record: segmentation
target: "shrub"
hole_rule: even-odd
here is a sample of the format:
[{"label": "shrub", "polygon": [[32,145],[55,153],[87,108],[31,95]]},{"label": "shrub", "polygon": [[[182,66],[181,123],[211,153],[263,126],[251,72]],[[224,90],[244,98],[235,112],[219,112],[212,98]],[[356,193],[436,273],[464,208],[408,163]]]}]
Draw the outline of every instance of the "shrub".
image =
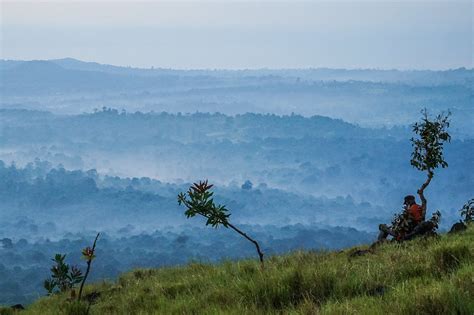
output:
[{"label": "shrub", "polygon": [[[49,295],[60,292],[65,292],[69,290],[74,289],[76,285],[80,283],[79,293],[77,299],[79,302],[81,299],[84,285],[90,271],[92,261],[95,257],[95,249],[97,240],[100,234],[99,232],[95,239],[92,247],[87,247],[82,250],[82,257],[86,260],[87,266],[86,272],[83,277],[81,270],[76,266],[71,266],[65,262],[66,255],[56,254],[52,260],[55,263],[51,269],[51,277],[43,282],[44,287],[47,291]],[[72,291],[72,296],[75,296],[75,291]]]},{"label": "shrub", "polygon": [[59,292],[64,292],[68,290],[72,289],[83,280],[82,272],[75,266],[71,266],[65,262],[66,255],[56,254],[52,260],[54,264],[51,269],[51,277],[44,281],[44,287],[47,291],[49,295]]}]

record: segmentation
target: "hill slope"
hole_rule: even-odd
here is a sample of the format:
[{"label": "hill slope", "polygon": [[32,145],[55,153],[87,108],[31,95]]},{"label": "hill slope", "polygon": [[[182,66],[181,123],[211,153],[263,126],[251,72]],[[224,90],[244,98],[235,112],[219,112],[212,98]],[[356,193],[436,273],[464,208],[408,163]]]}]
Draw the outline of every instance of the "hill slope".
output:
[{"label": "hill slope", "polygon": [[[211,265],[196,263],[183,267],[142,270],[136,270],[123,275],[116,283],[104,283],[87,286],[86,293],[96,292],[100,296],[91,304],[90,314],[258,314],[262,313],[309,314],[474,314],[474,226],[467,231],[456,235],[443,235],[435,239],[421,239],[401,244],[385,244],[377,248],[375,252],[349,258],[354,249],[337,252],[320,253],[312,252],[296,252],[288,255],[271,257],[266,261],[265,270],[261,270],[256,260],[225,262],[218,265]],[[29,307],[23,314],[82,314],[88,306],[67,302],[65,295],[41,299]]]}]

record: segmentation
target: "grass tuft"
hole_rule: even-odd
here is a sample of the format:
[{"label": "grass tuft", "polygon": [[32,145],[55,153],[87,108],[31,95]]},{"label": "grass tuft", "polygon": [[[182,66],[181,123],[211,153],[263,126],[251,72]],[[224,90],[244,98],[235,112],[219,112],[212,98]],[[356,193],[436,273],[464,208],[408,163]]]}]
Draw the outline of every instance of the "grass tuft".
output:
[{"label": "grass tuft", "polygon": [[434,267],[438,269],[441,272],[451,272],[459,267],[462,261],[467,260],[471,258],[471,251],[468,245],[460,243],[453,244],[449,244],[441,246],[435,249],[433,253],[434,260],[433,263]]}]

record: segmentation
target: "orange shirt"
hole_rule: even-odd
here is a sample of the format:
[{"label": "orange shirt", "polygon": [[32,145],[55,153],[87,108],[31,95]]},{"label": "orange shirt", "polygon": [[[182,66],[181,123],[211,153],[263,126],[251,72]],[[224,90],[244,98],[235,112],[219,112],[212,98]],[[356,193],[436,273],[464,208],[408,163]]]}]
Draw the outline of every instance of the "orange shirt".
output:
[{"label": "orange shirt", "polygon": [[417,224],[421,222],[422,220],[422,207],[417,204],[413,204],[408,210],[409,215],[411,216],[414,222],[415,223]]}]

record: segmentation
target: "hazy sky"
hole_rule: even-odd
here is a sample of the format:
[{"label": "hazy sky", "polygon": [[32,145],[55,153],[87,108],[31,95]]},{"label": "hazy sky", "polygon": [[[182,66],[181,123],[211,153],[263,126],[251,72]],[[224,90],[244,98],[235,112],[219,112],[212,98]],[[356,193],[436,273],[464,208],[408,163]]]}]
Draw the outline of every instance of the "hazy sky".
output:
[{"label": "hazy sky", "polygon": [[69,57],[103,63],[144,67],[189,68],[297,68],[320,67],[355,68],[441,69],[473,66],[473,1],[440,0],[436,1],[315,1],[309,2],[287,1],[274,2],[266,1],[257,2],[229,1],[210,2],[204,1],[173,2],[89,1],[73,2],[64,0],[52,2],[1,1],[1,59],[48,59]]}]

